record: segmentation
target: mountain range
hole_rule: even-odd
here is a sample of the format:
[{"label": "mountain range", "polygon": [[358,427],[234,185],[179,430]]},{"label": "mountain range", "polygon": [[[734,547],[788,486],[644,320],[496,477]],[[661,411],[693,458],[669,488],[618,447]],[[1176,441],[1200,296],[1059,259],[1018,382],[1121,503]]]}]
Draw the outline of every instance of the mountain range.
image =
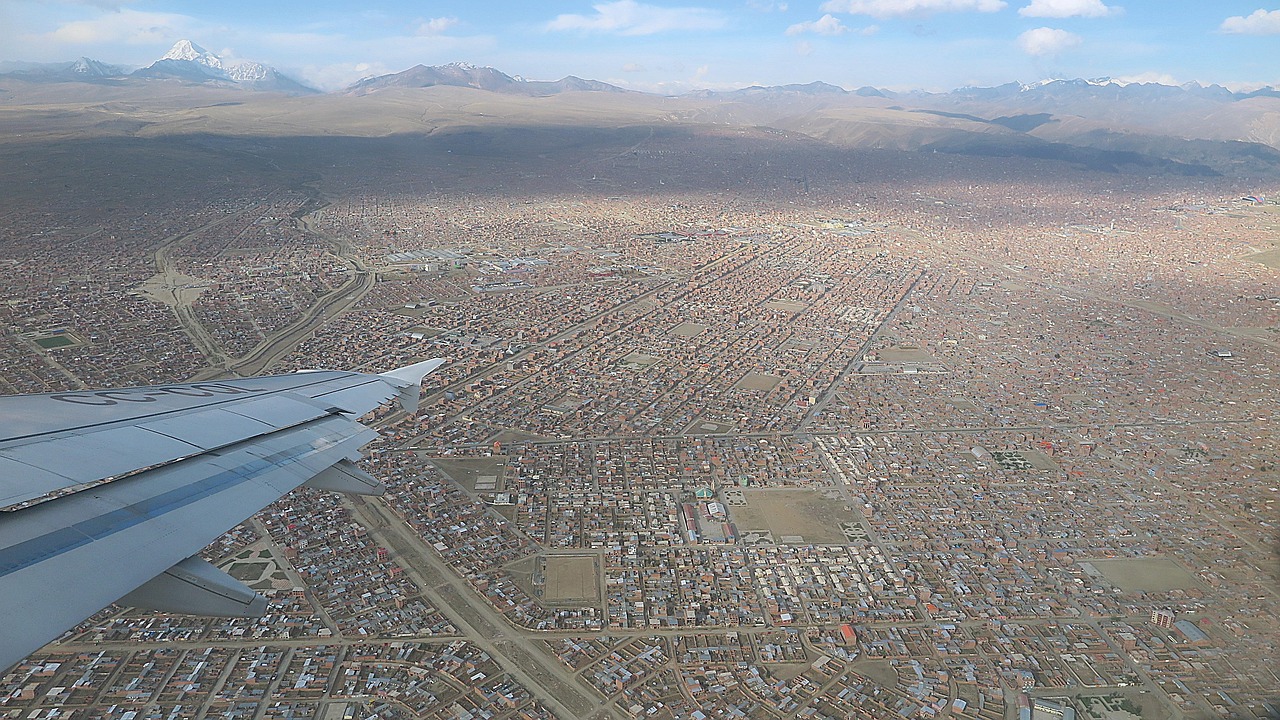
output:
[{"label": "mountain range", "polygon": [[[972,102],[1023,104],[1076,103],[1083,97],[1105,101],[1136,99],[1144,103],[1186,95],[1215,102],[1238,101],[1258,97],[1280,98],[1280,89],[1268,86],[1246,92],[1236,92],[1219,85],[1139,83],[1100,77],[1096,79],[1049,79],[1030,84],[1010,83],[993,87],[966,87],[943,93],[916,90],[901,92],[865,86],[851,91],[822,81],[776,86],[753,86],[730,91],[697,90],[683,96],[724,99],[764,99],[793,96],[878,98],[957,103]],[[0,62],[0,75],[32,82],[94,82],[132,78],[181,80],[185,82],[291,94],[315,94],[321,92],[269,66],[249,60],[227,60],[186,39],[179,40],[156,62],[136,70],[83,57],[71,62],[52,63]],[[569,92],[638,93],[605,82],[570,76],[554,81],[534,81],[506,74],[496,69],[458,62],[440,66],[417,65],[401,72],[364,78],[336,93],[362,96],[390,88],[467,87],[501,93],[537,97]]]},{"label": "mountain range", "polygon": [[[961,88],[947,92],[898,92],[866,86],[851,91],[825,82],[690,93],[673,97],[627,90],[607,83],[570,76],[556,81],[532,81],[491,68],[459,63],[433,67],[418,65],[401,72],[363,79],[341,90],[324,94],[261,63],[223,58],[183,39],[154,63],[134,71],[85,58],[65,64],[0,64],[0,105],[83,106],[86,113],[103,112],[100,131],[167,134],[191,131],[263,134],[380,136],[466,128],[575,126],[610,127],[663,124],[769,130],[806,136],[842,148],[868,148],[1062,160],[1094,170],[1280,176],[1280,91],[1271,87],[1236,93],[1219,85],[1136,83],[1100,78]],[[146,103],[163,103],[165,110],[122,117],[119,107],[141,108]]]}]

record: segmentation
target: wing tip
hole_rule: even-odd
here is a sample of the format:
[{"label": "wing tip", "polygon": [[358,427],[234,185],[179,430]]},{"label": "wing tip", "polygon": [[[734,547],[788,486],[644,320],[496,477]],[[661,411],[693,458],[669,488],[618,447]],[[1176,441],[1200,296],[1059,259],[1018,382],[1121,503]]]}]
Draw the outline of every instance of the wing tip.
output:
[{"label": "wing tip", "polygon": [[424,377],[445,363],[445,358],[434,358],[404,366],[384,373],[380,373],[380,377],[410,385],[420,384]]},{"label": "wing tip", "polygon": [[424,377],[445,363],[445,358],[434,358],[409,365],[378,375],[383,378],[399,389],[399,400],[402,407],[406,412],[413,414],[417,412],[417,408],[420,398],[421,383]]}]

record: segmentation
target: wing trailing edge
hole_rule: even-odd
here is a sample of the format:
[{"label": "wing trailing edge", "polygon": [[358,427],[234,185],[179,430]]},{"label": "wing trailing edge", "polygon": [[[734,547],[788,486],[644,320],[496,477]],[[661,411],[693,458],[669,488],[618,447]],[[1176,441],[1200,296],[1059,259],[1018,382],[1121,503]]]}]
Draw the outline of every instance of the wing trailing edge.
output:
[{"label": "wing trailing edge", "polygon": [[266,610],[268,600],[196,555],[181,561],[123,597],[118,602],[123,605],[166,612],[221,617],[260,617]]}]

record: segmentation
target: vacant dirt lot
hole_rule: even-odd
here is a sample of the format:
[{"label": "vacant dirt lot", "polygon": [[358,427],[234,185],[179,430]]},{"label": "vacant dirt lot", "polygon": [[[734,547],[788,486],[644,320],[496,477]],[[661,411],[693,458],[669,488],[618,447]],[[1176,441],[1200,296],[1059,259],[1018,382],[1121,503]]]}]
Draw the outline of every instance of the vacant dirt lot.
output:
[{"label": "vacant dirt lot", "polygon": [[590,556],[547,556],[545,570],[546,579],[544,598],[549,602],[584,601],[598,600],[599,577],[595,558]]},{"label": "vacant dirt lot", "polygon": [[735,388],[742,389],[764,391],[772,390],[782,379],[773,375],[755,372],[750,372],[741,379],[735,386]]},{"label": "vacant dirt lot", "polygon": [[1089,560],[1111,583],[1124,590],[1132,592],[1143,591],[1156,592],[1197,587],[1200,583],[1179,564],[1169,558],[1127,558],[1121,559]]},{"label": "vacant dirt lot", "polygon": [[682,337],[693,337],[698,335],[705,331],[708,326],[690,322],[683,322],[672,329],[671,334]]},{"label": "vacant dirt lot", "polygon": [[748,505],[730,509],[740,531],[768,531],[779,541],[783,535],[800,535],[808,543],[843,543],[846,539],[840,527],[842,523],[855,522],[859,519],[840,503],[823,497],[819,492],[810,490],[745,490],[744,494]]}]

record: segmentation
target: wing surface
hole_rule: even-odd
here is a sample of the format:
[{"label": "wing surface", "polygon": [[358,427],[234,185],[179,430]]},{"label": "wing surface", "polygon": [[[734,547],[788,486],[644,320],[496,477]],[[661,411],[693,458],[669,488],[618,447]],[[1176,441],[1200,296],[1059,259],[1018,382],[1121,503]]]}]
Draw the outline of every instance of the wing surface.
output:
[{"label": "wing surface", "polygon": [[107,605],[122,598],[140,605],[210,614],[259,615],[265,601],[196,557],[200,550],[229,529],[302,484],[356,492],[377,492],[381,485],[351,464],[378,434],[355,420],[393,397],[415,411],[421,378],[444,362],[433,359],[381,375],[328,371],[227,381],[0,398],[0,618],[0,669],[8,667]]}]

